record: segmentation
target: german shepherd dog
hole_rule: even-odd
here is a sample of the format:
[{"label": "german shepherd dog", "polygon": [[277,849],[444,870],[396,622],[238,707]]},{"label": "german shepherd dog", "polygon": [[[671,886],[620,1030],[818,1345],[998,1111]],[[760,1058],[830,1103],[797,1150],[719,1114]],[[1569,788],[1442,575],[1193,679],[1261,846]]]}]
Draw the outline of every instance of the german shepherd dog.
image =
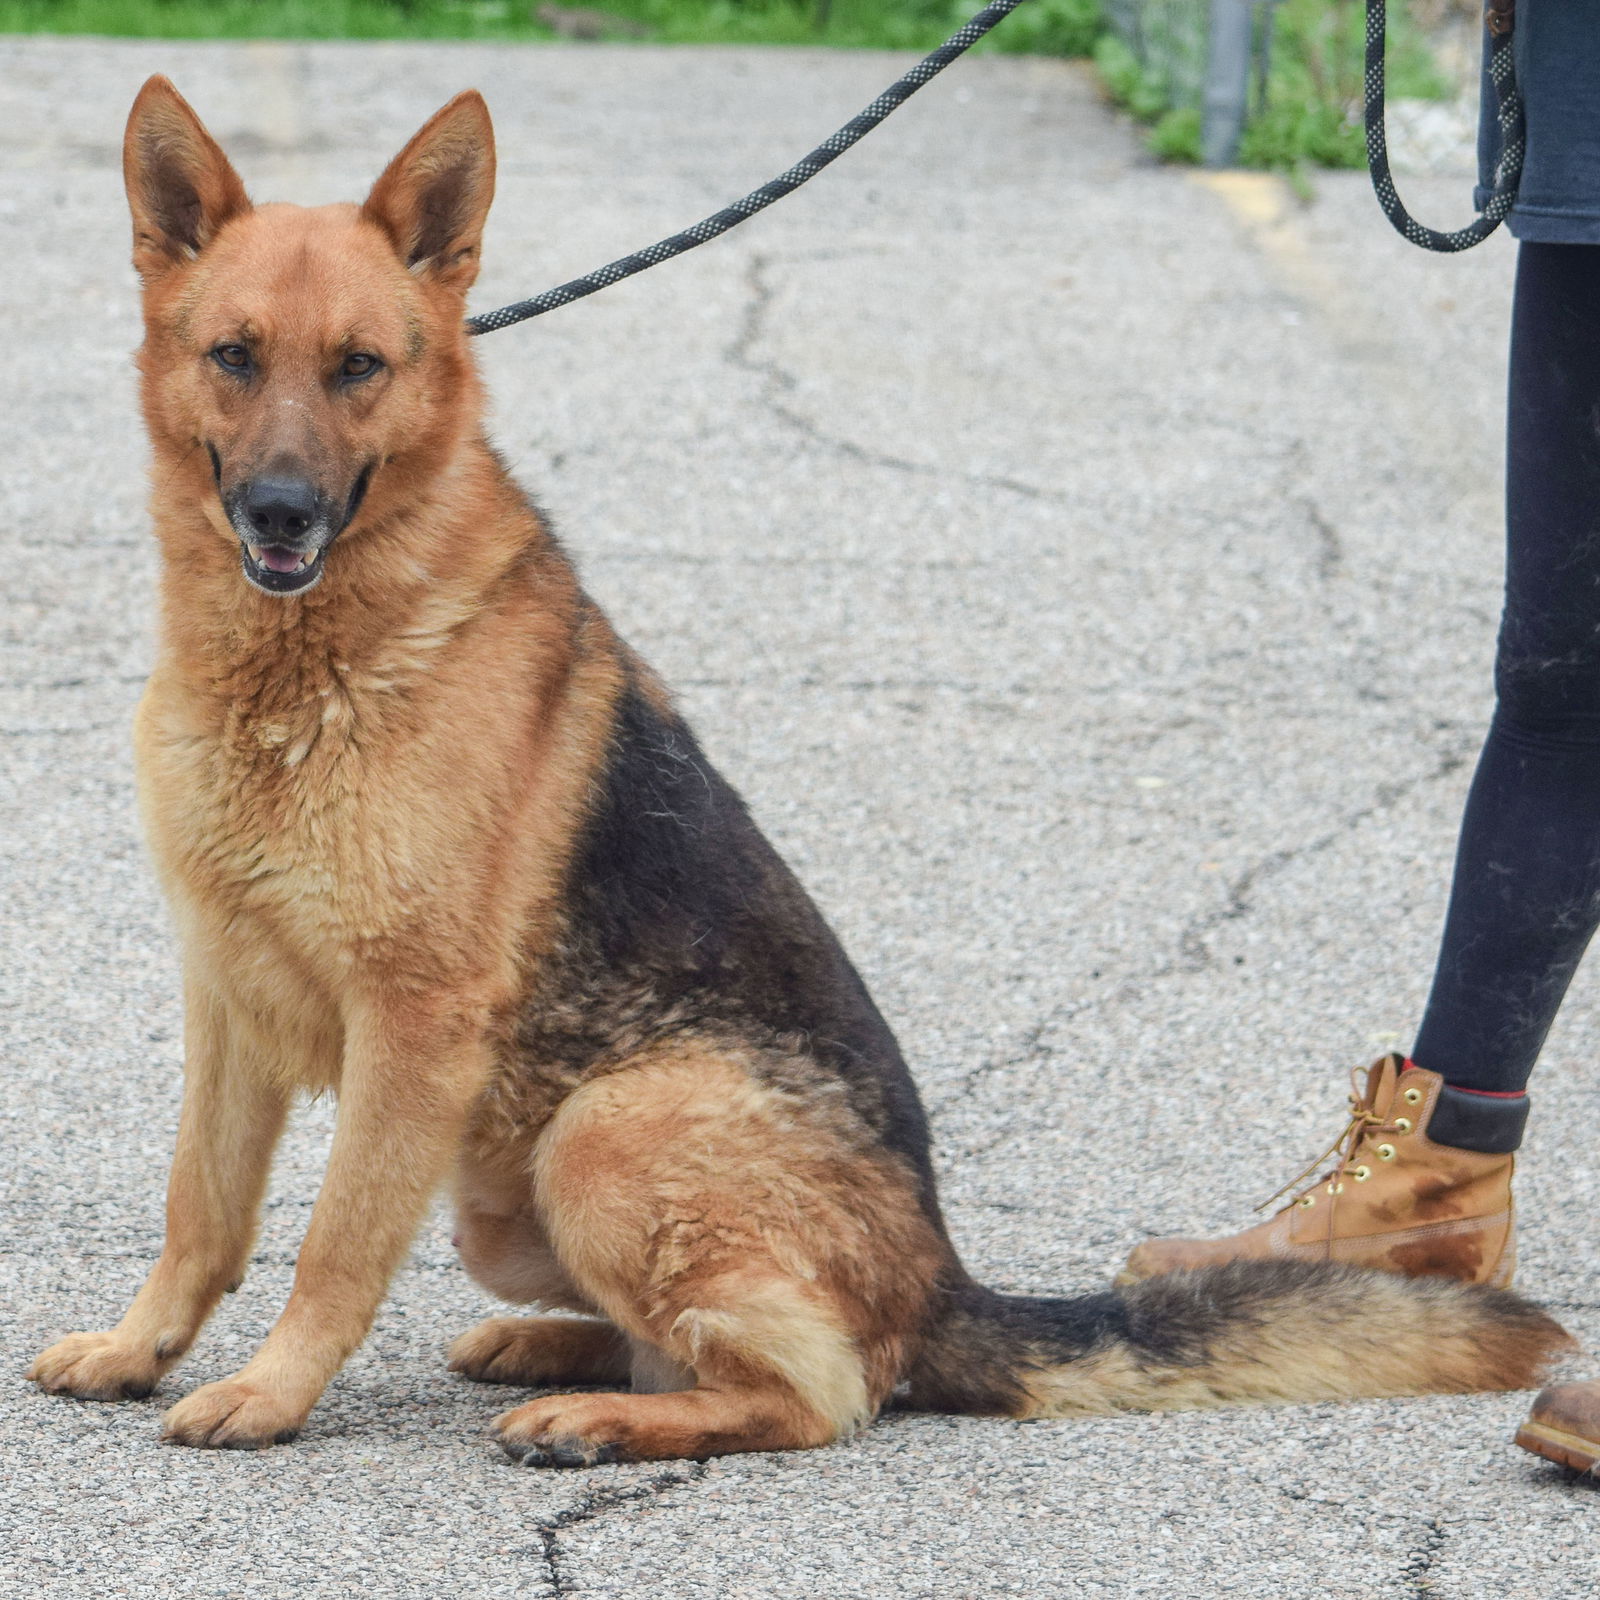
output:
[{"label": "german shepherd dog", "polygon": [[449,1364],[469,1378],[544,1392],[498,1417],[497,1440],[516,1462],[558,1466],[821,1446],[866,1424],[884,1405],[1015,1417],[1527,1386],[1567,1337],[1546,1315],[1510,1294],[1306,1263],[1260,1263],[1172,1276],[1078,1299],[1008,1297],[978,1285],[957,1260],[938,1209],[923,1109],[893,1037],[822,917],[703,754],[653,672],[617,637],[488,443],[462,316],[494,183],[493,131],[481,96],[464,92],[427,121],[358,206],[253,205],[224,154],[167,80],[152,77],[136,99],[125,140],[125,174],[143,293],[142,403],[154,453],[153,517],[162,557],[160,646],[135,727],[142,811],[184,948],[186,1085],[159,1260],[115,1331],[71,1335],[36,1358],[29,1375],[48,1392],[102,1400],[149,1395],[245,1271],[274,1144],[297,1092],[337,1091],[337,1130],[286,1308],[240,1372],[192,1391],[165,1414],[164,1437],[181,1445],[255,1448],[289,1440],[364,1335],[436,1189],[452,1181],[465,1268],[497,1297],[557,1314],[493,1318],[455,1340]]}]

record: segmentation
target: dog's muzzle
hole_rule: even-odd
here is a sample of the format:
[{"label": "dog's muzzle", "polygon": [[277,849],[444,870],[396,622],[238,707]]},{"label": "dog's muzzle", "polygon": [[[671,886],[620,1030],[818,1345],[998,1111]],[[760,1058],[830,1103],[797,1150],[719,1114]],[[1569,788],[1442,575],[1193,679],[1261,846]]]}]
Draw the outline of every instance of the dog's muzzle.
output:
[{"label": "dog's muzzle", "polygon": [[354,517],[364,497],[371,468],[361,472],[339,515],[307,480],[284,477],[258,477],[224,498],[229,521],[241,542],[241,565],[245,578],[263,592],[283,596],[306,592],[320,579],[328,548]]}]

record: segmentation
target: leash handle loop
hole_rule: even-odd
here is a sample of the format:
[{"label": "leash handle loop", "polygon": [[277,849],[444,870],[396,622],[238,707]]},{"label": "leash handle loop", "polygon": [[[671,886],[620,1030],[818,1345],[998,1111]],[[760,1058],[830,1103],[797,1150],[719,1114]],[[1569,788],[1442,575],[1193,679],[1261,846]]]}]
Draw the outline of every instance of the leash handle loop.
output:
[{"label": "leash handle loop", "polygon": [[1413,244],[1437,252],[1454,253],[1475,246],[1492,234],[1515,205],[1525,151],[1525,127],[1522,102],[1515,75],[1513,49],[1515,0],[1490,0],[1484,21],[1491,37],[1488,71],[1496,94],[1496,114],[1500,132],[1500,151],[1490,195],[1480,214],[1466,228],[1444,233],[1424,226],[1412,217],[1398,196],[1389,167],[1384,115],[1386,12],[1385,0],[1367,0],[1364,118],[1368,166],[1377,199],[1393,227]]}]

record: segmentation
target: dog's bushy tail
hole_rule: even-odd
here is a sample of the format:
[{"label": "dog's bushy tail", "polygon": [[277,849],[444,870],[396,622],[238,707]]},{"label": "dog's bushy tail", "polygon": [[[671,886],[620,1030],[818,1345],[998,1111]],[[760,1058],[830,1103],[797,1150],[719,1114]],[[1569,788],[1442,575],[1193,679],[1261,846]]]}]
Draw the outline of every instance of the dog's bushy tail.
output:
[{"label": "dog's bushy tail", "polygon": [[1044,1417],[1101,1414],[1122,1410],[1190,1409],[1237,1403],[1298,1402],[1532,1388],[1555,1357],[1573,1346],[1570,1336],[1542,1310],[1513,1293],[1433,1278],[1412,1278],[1335,1264],[1247,1261],[1155,1277],[1122,1289],[1075,1300],[1004,1296],[969,1282],[952,1289],[910,1374],[905,1403],[917,1409]]}]

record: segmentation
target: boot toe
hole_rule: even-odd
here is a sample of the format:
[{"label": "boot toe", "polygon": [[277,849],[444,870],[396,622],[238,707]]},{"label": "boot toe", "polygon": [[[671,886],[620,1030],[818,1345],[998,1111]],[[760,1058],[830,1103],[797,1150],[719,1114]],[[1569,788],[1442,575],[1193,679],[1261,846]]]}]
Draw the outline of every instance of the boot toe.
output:
[{"label": "boot toe", "polygon": [[1544,1390],[1537,1396],[1527,1421],[1519,1428],[1514,1441],[1521,1447],[1577,1471],[1595,1471],[1600,1464],[1600,1381],[1558,1385]]},{"label": "boot toe", "polygon": [[1115,1286],[1123,1287],[1177,1270],[1201,1264],[1204,1256],[1204,1242],[1170,1238],[1144,1240],[1132,1250],[1114,1280]]}]

